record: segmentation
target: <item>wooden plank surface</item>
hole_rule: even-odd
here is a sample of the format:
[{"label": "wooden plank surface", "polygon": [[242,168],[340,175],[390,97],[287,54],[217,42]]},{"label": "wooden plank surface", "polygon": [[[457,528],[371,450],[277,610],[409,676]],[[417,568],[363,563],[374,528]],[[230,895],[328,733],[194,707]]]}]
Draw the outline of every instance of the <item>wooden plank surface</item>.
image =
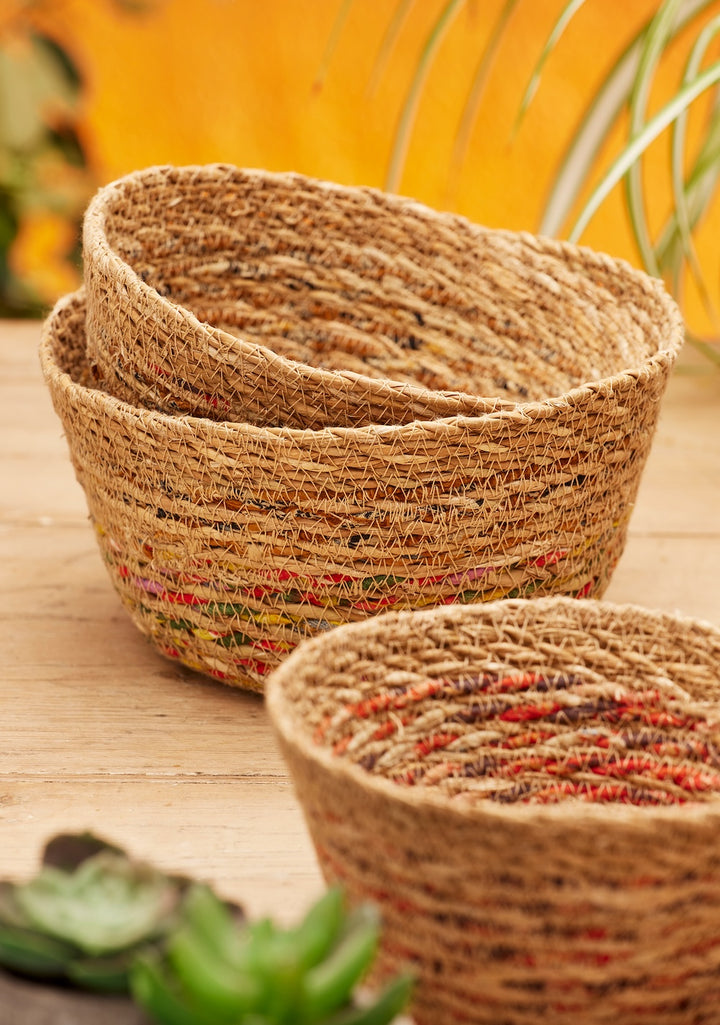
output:
[{"label": "wooden plank surface", "polygon": [[[41,842],[57,829],[93,828],[161,865],[208,879],[255,914],[270,913],[287,922],[298,916],[322,885],[302,816],[270,730],[262,699],[223,687],[161,658],[130,623],[109,583],[88,524],[83,494],[73,476],[61,430],[42,381],[37,358],[38,324],[0,323],[0,453],[3,460],[0,496],[0,627],[2,634],[0,781],[1,875],[24,876],[35,870]],[[669,385],[660,426],[632,518],[629,542],[606,597],[681,612],[720,624],[720,377],[687,353]]]}]

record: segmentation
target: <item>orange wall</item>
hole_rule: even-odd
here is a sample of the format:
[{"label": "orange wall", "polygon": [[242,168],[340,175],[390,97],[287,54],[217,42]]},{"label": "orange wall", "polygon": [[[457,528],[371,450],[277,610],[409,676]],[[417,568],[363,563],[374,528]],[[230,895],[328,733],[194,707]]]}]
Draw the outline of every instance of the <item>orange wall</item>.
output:
[{"label": "orange wall", "polygon": [[[153,163],[227,161],[242,165],[295,170],[348,183],[383,184],[393,132],[423,41],[444,0],[416,0],[375,94],[365,90],[396,0],[354,0],[321,89],[314,87],[341,0],[155,0],[152,12],[138,16],[119,13],[110,0],[65,0],[55,17],[57,29],[85,70],[89,84],[85,111],[88,139],[100,181]],[[428,77],[399,190],[438,207],[453,208],[491,226],[536,230],[550,177],[583,106],[622,45],[657,5],[657,0],[587,0],[546,67],[540,90],[516,138],[511,138],[512,123],[531,67],[565,0],[519,0],[494,64],[466,158],[450,192],[452,144],[474,68],[503,0],[468,0],[459,10]],[[584,238],[584,242],[636,261],[618,192],[594,220]],[[647,176],[654,223],[660,222],[667,208],[666,152],[659,148]],[[676,75],[682,53],[678,48],[670,71]]]}]

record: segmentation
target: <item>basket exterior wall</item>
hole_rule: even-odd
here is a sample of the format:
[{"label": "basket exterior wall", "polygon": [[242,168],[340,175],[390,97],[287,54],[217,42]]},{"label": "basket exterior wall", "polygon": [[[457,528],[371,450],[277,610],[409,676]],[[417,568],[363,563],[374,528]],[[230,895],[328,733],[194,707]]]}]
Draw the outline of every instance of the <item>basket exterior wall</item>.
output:
[{"label": "basket exterior wall", "polygon": [[584,1023],[589,1025],[717,1022],[720,969],[720,778],[719,769],[720,629],[710,624],[637,607],[556,597],[399,613],[347,627],[300,646],[270,678],[267,694],[268,711],[327,882],[344,884],[354,901],[374,900],[384,916],[382,975],[414,967],[420,976],[412,1013],[418,1025]]},{"label": "basket exterior wall", "polygon": [[74,379],[66,368],[83,364],[83,299],[77,296],[60,305],[48,322],[43,354],[46,375],[110,576],[132,618],[165,655],[230,683],[260,690],[266,675],[303,638],[386,609],[484,601],[501,597],[557,594],[600,597],[624,548],[629,517],[652,440],[670,361],[659,361],[586,399],[539,404],[533,415],[524,410],[374,429],[309,431],[271,430],[140,411]]}]

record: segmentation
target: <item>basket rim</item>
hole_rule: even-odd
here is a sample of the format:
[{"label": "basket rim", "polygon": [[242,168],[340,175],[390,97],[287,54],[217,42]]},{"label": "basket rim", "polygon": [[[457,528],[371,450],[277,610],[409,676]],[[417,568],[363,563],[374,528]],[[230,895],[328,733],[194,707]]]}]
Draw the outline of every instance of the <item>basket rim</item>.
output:
[{"label": "basket rim", "polygon": [[[99,188],[90,200],[84,215],[83,236],[87,262],[89,248],[98,263],[111,267],[114,278],[135,289],[187,323],[191,331],[209,333],[227,352],[262,362],[270,372],[328,389],[359,385],[381,397],[385,395],[417,402],[428,401],[487,404],[487,412],[479,412],[479,416],[504,412],[533,416],[549,403],[563,402],[597,392],[611,392],[639,374],[674,361],[683,345],[685,328],[682,313],[662,281],[633,266],[629,262],[586,246],[528,232],[484,227],[459,214],[437,210],[414,199],[368,186],[348,186],[292,171],[280,172],[217,162],[205,164],[162,164],[152,165],[119,177]],[[163,173],[169,176],[211,176],[218,173],[255,177],[263,181],[301,182],[324,191],[345,194],[363,194],[403,211],[411,211],[446,225],[460,224],[477,236],[519,241],[544,254],[565,258],[570,254],[583,257],[588,262],[612,267],[652,299],[669,319],[669,331],[661,346],[645,359],[614,374],[583,383],[567,391],[540,400],[518,401],[498,397],[476,396],[469,392],[437,390],[388,378],[375,378],[350,370],[332,371],[290,359],[259,343],[238,337],[200,319],[189,309],[165,297],[145,282],[135,270],[111,248],[105,229],[108,202],[132,183]],[[476,414],[457,414],[467,419],[476,419]],[[438,419],[456,419],[451,415],[440,415]]]},{"label": "basket rim", "polygon": [[59,365],[53,350],[53,334],[58,317],[69,307],[85,311],[86,289],[82,286],[58,299],[42,324],[39,354],[42,370],[47,382],[80,396],[83,401],[101,402],[107,410],[125,418],[174,432],[201,430],[226,437],[239,436],[292,441],[299,445],[333,439],[341,442],[382,440],[388,442],[425,433],[434,435],[473,434],[485,428],[548,419],[569,409],[579,407],[586,398],[597,396],[616,398],[618,394],[635,386],[639,379],[648,379],[672,366],[683,343],[683,328],[679,310],[671,347],[659,350],[647,359],[641,368],[625,370],[613,376],[586,383],[560,395],[533,402],[505,403],[482,414],[449,416],[391,424],[372,423],[359,426],[326,426],[318,428],[301,428],[286,426],[266,426],[240,421],[225,421],[183,413],[172,414],[129,403],[100,388],[91,388],[77,381]]},{"label": "basket rim", "polygon": [[669,824],[703,828],[720,826],[720,792],[713,800],[666,806],[629,806],[614,802],[594,803],[569,800],[550,804],[500,804],[491,801],[457,802],[438,794],[433,788],[403,787],[332,754],[328,749],[313,742],[309,733],[303,729],[302,718],[294,714],[294,703],[286,698],[285,687],[309,657],[319,658],[325,645],[334,634],[377,635],[385,623],[434,621],[468,615],[479,618],[491,616],[504,608],[534,608],[541,615],[552,607],[571,608],[590,618],[597,612],[609,612],[706,632],[720,639],[720,627],[704,620],[634,604],[595,599],[580,599],[564,596],[548,596],[536,598],[512,598],[471,605],[458,604],[419,610],[389,611],[368,620],[340,625],[328,632],[303,641],[270,675],[265,685],[264,700],[273,728],[279,738],[322,772],[339,780],[357,794],[371,794],[378,799],[418,812],[438,813],[450,821],[486,827],[494,823],[529,829],[550,825],[576,828],[616,826],[638,832]]}]

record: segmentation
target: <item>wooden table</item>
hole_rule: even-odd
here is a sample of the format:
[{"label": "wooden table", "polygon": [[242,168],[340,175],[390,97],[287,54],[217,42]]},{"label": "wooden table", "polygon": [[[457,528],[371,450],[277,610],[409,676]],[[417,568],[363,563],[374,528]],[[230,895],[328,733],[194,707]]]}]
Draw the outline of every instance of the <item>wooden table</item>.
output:
[{"label": "wooden table", "polygon": [[[39,324],[0,323],[0,450],[3,466],[0,500],[0,619],[2,626],[2,742],[0,746],[0,876],[22,877],[35,872],[42,841],[57,830],[92,828],[165,868],[187,872],[213,882],[225,895],[243,902],[251,914],[270,913],[282,921],[293,921],[323,886],[294,792],[271,734],[262,699],[216,684],[161,658],[130,622],[109,582],[87,520],[83,493],[75,480],[60,427],[41,377],[37,355]],[[666,395],[661,423],[633,515],[629,543],[606,597],[689,614],[720,624],[720,376],[687,351]]]}]

